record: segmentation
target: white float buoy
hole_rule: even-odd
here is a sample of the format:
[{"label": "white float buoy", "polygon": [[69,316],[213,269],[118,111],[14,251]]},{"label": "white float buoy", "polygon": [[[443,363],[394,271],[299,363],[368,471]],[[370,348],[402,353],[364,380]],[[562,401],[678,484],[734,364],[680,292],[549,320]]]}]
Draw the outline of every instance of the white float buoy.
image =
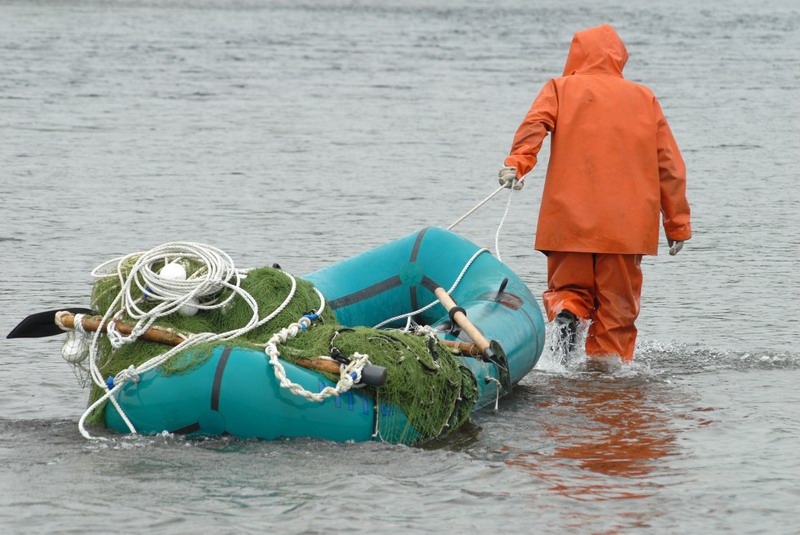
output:
[{"label": "white float buoy", "polygon": [[194,300],[191,300],[190,303],[183,306],[178,311],[180,315],[185,316],[192,316],[196,315],[199,309],[195,306],[191,306],[198,303]]},{"label": "white float buoy", "polygon": [[159,271],[159,276],[166,279],[171,280],[186,280],[187,276],[186,269],[180,264],[176,262],[171,263],[167,264]]},{"label": "white float buoy", "polygon": [[[165,265],[159,272],[159,274],[162,278],[170,280],[183,281],[187,279],[187,272],[183,265],[176,262],[172,262]],[[178,311],[181,316],[193,316],[197,314],[198,310],[196,301],[192,300],[190,303],[183,306]]]},{"label": "white float buoy", "polygon": [[83,361],[89,356],[89,346],[84,336],[78,334],[73,331],[68,331],[66,339],[62,347],[62,356],[66,362],[74,365]]}]

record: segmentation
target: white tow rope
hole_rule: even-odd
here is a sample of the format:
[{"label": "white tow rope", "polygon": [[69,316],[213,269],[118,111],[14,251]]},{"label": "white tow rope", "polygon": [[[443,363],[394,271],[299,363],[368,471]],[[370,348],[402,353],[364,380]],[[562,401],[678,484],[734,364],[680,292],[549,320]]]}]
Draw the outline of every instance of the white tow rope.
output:
[{"label": "white tow rope", "polygon": [[[509,192],[508,199],[504,213],[496,232],[495,237],[495,254],[500,261],[502,261],[499,248],[499,239],[502,228],[509,214],[512,198],[516,187],[511,187]],[[447,230],[451,230],[475,212],[486,203],[504,189],[506,189],[505,186],[500,186],[488,196],[473,207],[449,226],[448,225]],[[516,180],[514,184],[515,186],[517,181]]]},{"label": "white tow rope", "polygon": [[[424,312],[439,303],[437,299],[426,306],[414,311],[389,318],[375,325],[373,328],[380,328],[399,320],[403,319],[407,319],[406,327],[401,330],[408,332],[413,329],[413,317]],[[451,230],[475,212],[504,189],[506,189],[505,186],[501,186],[481,201],[450,225],[446,230]],[[511,203],[515,188],[511,187],[505,210],[495,235],[495,250],[498,260],[502,261],[499,249],[499,239],[502,228],[509,214]],[[464,266],[453,284],[447,291],[448,295],[452,294],[471,265],[481,253],[490,252],[485,247],[475,252]]]},{"label": "white tow rope", "polygon": [[476,211],[506,187],[504,186],[500,186],[493,192],[488,196],[477,204],[448,227],[447,226],[447,230],[451,230]]}]

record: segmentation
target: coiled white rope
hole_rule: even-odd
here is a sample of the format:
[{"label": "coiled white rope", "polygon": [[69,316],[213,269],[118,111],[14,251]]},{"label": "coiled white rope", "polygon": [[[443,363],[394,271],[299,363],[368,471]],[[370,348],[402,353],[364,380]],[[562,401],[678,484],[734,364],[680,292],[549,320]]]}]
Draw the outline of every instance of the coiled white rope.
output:
[{"label": "coiled white rope", "polygon": [[[114,275],[101,272],[114,263],[122,288],[101,320],[112,342],[120,345],[134,341],[159,318],[176,312],[186,305],[205,310],[223,307],[237,295],[251,306],[253,314],[245,326],[222,333],[200,333],[192,335],[178,345],[136,367],[132,366],[118,373],[108,385],[99,368],[99,342],[103,330],[94,331],[89,348],[89,372],[94,383],[105,393],[87,409],[79,420],[79,430],[86,439],[106,439],[92,436],[85,428],[85,420],[102,402],[111,401],[132,434],[136,434],[136,430],[113,395],[128,381],[138,382],[140,374],[159,366],[180,352],[199,343],[233,339],[270,321],[286,308],[295,295],[297,283],[293,275],[283,272],[291,281],[291,290],[282,303],[268,315],[260,319],[257,302],[254,297],[240,287],[243,271],[237,270],[229,256],[215,247],[192,242],[172,242],[143,253],[135,253],[103,263],[91,272],[94,277]],[[155,263],[169,264],[170,260],[189,259],[202,263],[201,267],[187,280],[168,279],[154,272]],[[114,329],[112,319],[119,319],[126,312],[137,321],[130,336],[123,336]],[[139,306],[143,300],[132,297],[131,291],[134,284],[151,300],[160,303],[148,312]],[[217,297],[223,289],[231,289],[231,294],[221,302]],[[132,263],[128,277],[123,270]],[[322,303],[320,314],[324,307],[324,298],[317,291]]]},{"label": "coiled white rope", "polygon": [[[114,303],[116,306],[122,299],[122,305],[115,320],[127,313],[136,323],[130,335],[124,336],[119,333],[113,323],[109,326],[108,335],[115,348],[138,339],[157,319],[177,312],[188,307],[204,310],[222,308],[238,295],[244,298],[255,312],[247,324],[239,330],[245,332],[251,329],[258,321],[257,305],[252,297],[240,289],[241,275],[236,269],[231,258],[224,251],[212,246],[190,242],[173,242],[156,247],[144,253],[136,253],[104,263],[93,270],[92,275],[98,278],[101,270],[113,262],[117,262],[117,272],[122,288]],[[165,265],[172,263],[179,264],[182,259],[201,263],[201,268],[183,281],[154,272],[156,264],[161,262]],[[216,296],[225,288],[233,290],[224,301],[219,302]],[[133,298],[132,291],[135,285],[145,298]],[[127,278],[122,269],[136,258]],[[141,303],[159,303],[154,307],[141,308]]]}]

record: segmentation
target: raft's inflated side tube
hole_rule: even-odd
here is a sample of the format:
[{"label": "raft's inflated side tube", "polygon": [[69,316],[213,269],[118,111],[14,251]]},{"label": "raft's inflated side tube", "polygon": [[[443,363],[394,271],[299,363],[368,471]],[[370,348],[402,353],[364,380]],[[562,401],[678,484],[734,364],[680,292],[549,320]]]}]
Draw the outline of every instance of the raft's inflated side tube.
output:
[{"label": "raft's inflated side tube", "polygon": [[[480,248],[462,237],[441,228],[426,228],[383,246],[337,263],[303,277],[314,284],[324,295],[340,323],[349,326],[361,325],[374,326],[390,318],[422,308],[437,300],[433,293],[436,287],[450,288],[467,263]],[[511,382],[516,383],[534,367],[544,348],[544,322],[535,297],[517,275],[491,254],[485,252],[478,255],[465,273],[452,295],[457,304],[465,310],[468,317],[488,339],[500,342],[508,358]],[[496,366],[474,358],[463,359],[478,380],[480,395],[475,409],[495,400],[497,383],[485,380],[486,376],[501,379]],[[414,318],[418,323],[448,330],[450,326],[449,316],[442,305],[438,304]],[[442,338],[456,339],[452,333]],[[404,325],[405,321],[398,321],[395,326]]]},{"label": "raft's inflated side tube", "polygon": [[[188,373],[166,376],[156,369],[142,374],[139,383],[127,383],[117,396],[117,400],[140,434],[154,434],[166,431],[184,434],[220,435],[227,434],[242,438],[277,439],[283,437],[314,437],[338,441],[368,441],[372,439],[375,416],[373,399],[353,390],[320,403],[309,401],[280,387],[264,352],[240,347],[229,346],[217,348],[210,359]],[[288,377],[308,390],[316,392],[334,384],[320,375],[285,361],[284,366]],[[106,426],[122,433],[130,432],[113,405],[109,404],[106,409]],[[395,410],[402,414],[397,408],[389,407],[382,410]]]},{"label": "raft's inflated side tube", "polygon": [[[276,439],[282,437],[307,436],[339,441],[365,441],[373,439],[376,406],[372,397],[353,391],[317,404],[280,387],[264,352],[233,345],[219,348],[204,363],[183,374],[165,375],[157,369],[142,374],[138,383],[128,382],[117,395],[117,400],[140,434],[152,434],[164,431],[193,434],[228,434],[243,438]],[[327,299],[341,324],[372,326],[391,317],[416,310],[435,300],[432,292],[438,285],[448,289],[479,247],[447,231],[432,227],[303,277],[315,284]],[[499,341],[507,354],[512,382],[516,383],[534,366],[543,348],[544,327],[541,313],[530,291],[515,274],[488,253],[479,254],[452,295],[487,338]],[[486,377],[501,378],[495,365],[465,356],[463,360],[478,379],[480,395],[474,409],[494,401],[498,386]],[[284,361],[288,379],[316,392],[335,384],[316,373]],[[398,408],[381,404],[380,411],[394,414],[397,430],[381,429],[381,438],[390,442],[399,441],[407,422]],[[415,319],[420,323],[443,327],[449,323],[448,315],[440,304]],[[105,410],[106,426],[124,434],[129,430],[112,403]],[[508,283],[498,296],[499,287],[507,277]]]}]

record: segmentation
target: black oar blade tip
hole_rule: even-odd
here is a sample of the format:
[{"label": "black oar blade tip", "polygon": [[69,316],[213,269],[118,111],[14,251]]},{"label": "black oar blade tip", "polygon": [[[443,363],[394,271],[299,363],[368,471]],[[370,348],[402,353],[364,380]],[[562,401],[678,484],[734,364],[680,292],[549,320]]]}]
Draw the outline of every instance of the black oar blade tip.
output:
[{"label": "black oar blade tip", "polygon": [[35,338],[53,336],[65,332],[55,324],[55,314],[60,311],[67,311],[73,314],[91,314],[94,312],[90,309],[81,307],[64,307],[64,308],[41,312],[30,315],[19,323],[6,337],[7,339],[20,338]]}]

